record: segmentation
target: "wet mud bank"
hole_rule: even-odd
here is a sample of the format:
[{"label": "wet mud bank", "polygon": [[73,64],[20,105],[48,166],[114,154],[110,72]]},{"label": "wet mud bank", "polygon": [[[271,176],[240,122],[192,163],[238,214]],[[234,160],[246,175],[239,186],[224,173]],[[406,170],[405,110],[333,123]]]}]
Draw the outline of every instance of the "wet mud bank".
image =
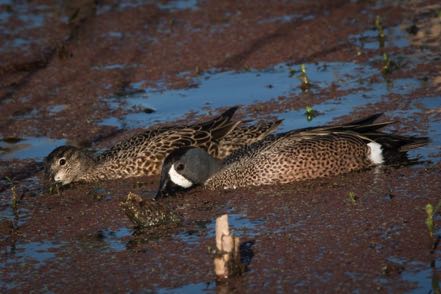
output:
[{"label": "wet mud bank", "polygon": [[[8,0],[0,2],[0,266],[2,291],[80,292],[93,286],[96,291],[194,292],[231,290],[241,292],[276,291],[353,292],[438,291],[441,259],[437,241],[440,235],[441,216],[435,211],[431,230],[427,224],[426,204],[437,205],[441,198],[441,57],[441,6],[435,1],[410,1],[405,4],[393,1],[331,1],[297,2],[269,1],[242,3],[235,1],[74,1],[55,4],[45,1],[16,3]],[[349,120],[378,112],[385,112],[380,121],[397,120],[386,131],[430,137],[429,144],[410,153],[420,161],[412,166],[382,167],[330,178],[280,186],[209,192],[199,188],[185,195],[161,200],[182,218],[182,224],[157,230],[137,231],[119,205],[130,191],[148,199],[154,195],[159,182],[158,177],[74,185],[50,192],[44,187],[43,158],[55,147],[66,144],[100,150],[147,127],[166,124],[182,124],[205,120],[231,105],[242,105],[237,114],[238,119],[283,118],[279,131]],[[216,217],[228,212],[233,233],[242,240],[247,271],[225,284],[216,284],[213,269],[214,226]]]}]

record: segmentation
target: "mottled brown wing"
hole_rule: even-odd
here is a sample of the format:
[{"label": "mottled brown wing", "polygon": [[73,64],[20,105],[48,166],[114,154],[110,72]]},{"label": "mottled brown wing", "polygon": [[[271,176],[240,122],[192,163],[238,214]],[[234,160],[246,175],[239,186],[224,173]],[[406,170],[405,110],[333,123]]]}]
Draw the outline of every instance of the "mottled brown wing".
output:
[{"label": "mottled brown wing", "polygon": [[211,136],[211,140],[218,142],[231,133],[242,121],[231,121],[232,117],[238,108],[239,107],[232,107],[227,110],[219,116],[212,120],[198,124],[189,126],[186,128],[202,131],[209,132]]},{"label": "mottled brown wing", "polygon": [[[162,127],[145,131],[115,145],[110,149],[98,156],[98,161],[104,160],[114,160],[130,158],[135,158],[140,156],[149,158],[154,157],[162,158],[164,152],[168,152],[170,149],[169,145],[176,144],[177,147],[189,146],[193,146],[194,142],[200,142],[212,140],[216,143],[236,127],[241,122],[232,122],[231,119],[238,107],[232,107],[217,117],[209,121],[193,125],[185,126],[180,126]],[[192,144],[187,143],[193,140]],[[157,157],[156,152],[160,152]]]},{"label": "mottled brown wing", "polygon": [[135,147],[137,146],[139,147],[144,145],[145,143],[155,139],[162,133],[168,131],[173,127],[160,127],[162,128],[151,129],[147,130],[128,139],[120,142],[115,145],[98,156],[97,161],[106,160],[112,160],[122,158],[129,156],[133,156],[133,152],[136,152]]},{"label": "mottled brown wing", "polygon": [[244,146],[250,145],[265,138],[277,128],[282,122],[282,120],[278,120],[276,121],[261,121],[254,125],[248,126],[240,126],[234,129],[220,141],[218,149],[219,151],[218,158],[223,159]]}]

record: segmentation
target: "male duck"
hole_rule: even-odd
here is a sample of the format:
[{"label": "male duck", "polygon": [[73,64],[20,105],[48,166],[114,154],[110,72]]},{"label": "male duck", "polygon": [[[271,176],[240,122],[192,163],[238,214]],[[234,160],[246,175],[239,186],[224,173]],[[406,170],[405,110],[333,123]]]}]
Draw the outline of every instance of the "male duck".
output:
[{"label": "male duck", "polygon": [[347,124],[315,127],[289,131],[281,134],[271,135],[260,141],[244,147],[233,153],[222,161],[212,157],[202,149],[196,148],[182,148],[174,151],[165,159],[161,176],[159,191],[156,197],[172,194],[178,190],[188,189],[196,185],[203,185],[209,189],[233,189],[238,187],[280,184],[341,174],[385,163],[392,163],[405,159],[407,150],[419,147],[427,143],[429,139],[422,137],[409,137],[385,133],[377,130],[393,122],[373,123],[382,114],[377,114]]}]

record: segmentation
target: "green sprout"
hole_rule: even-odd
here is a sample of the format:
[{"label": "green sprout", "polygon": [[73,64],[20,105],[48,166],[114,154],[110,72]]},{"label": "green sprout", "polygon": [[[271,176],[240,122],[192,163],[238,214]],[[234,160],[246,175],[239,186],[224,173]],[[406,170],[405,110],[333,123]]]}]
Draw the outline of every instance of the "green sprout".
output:
[{"label": "green sprout", "polygon": [[352,191],[348,193],[348,198],[350,202],[354,205],[356,204],[358,199],[357,195],[353,192]]},{"label": "green sprout", "polygon": [[306,106],[306,108],[305,115],[308,121],[311,121],[317,114],[317,112],[310,106]]},{"label": "green sprout", "polygon": [[397,63],[390,59],[389,55],[386,53],[384,53],[383,56],[383,61],[382,74],[385,75],[389,74],[395,70],[396,70],[400,67],[399,66]]},{"label": "green sprout", "polygon": [[384,29],[383,28],[382,21],[380,16],[377,16],[375,20],[375,27],[378,32],[379,47],[382,48],[384,47],[385,37]]},{"label": "green sprout", "polygon": [[306,68],[304,64],[301,65],[301,70],[300,77],[301,83],[300,88],[301,88],[303,92],[307,92],[311,86],[310,80],[309,79],[307,75]]},{"label": "green sprout", "polygon": [[430,204],[427,204],[425,208],[427,216],[425,222],[429,232],[430,237],[433,237],[433,205],[429,203]]},{"label": "green sprout", "polygon": [[435,207],[430,203],[428,203],[425,207],[426,212],[427,216],[425,222],[425,223],[428,229],[430,237],[433,238],[433,232],[435,231],[435,227],[433,218],[436,213],[437,213],[441,206],[441,199]]},{"label": "green sprout", "polygon": [[392,63],[390,59],[388,54],[385,52],[383,55],[383,62],[382,73],[384,74],[388,74],[392,72]]}]

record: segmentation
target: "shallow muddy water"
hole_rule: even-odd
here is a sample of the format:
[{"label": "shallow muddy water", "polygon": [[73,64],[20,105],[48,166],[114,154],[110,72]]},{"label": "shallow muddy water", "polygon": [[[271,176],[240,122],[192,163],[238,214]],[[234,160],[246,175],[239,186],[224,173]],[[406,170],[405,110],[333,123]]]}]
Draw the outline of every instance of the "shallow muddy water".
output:
[{"label": "shallow muddy water", "polygon": [[53,139],[45,137],[28,137],[24,138],[18,138],[12,142],[7,138],[0,141],[0,160],[25,159],[33,159],[38,161],[42,161],[48,154],[48,150],[52,150],[59,146],[65,145],[66,141],[62,139]]},{"label": "shallow muddy water", "polygon": [[[0,249],[1,292],[83,292],[93,287],[96,292],[198,293],[203,292],[402,292],[423,293],[439,291],[440,257],[437,241],[440,236],[441,216],[435,212],[432,238],[428,231],[425,207],[429,203],[438,204],[441,193],[441,66],[439,36],[441,6],[433,1],[409,2],[405,5],[392,1],[341,1],[289,2],[181,1],[78,1],[54,3],[0,1]],[[159,181],[157,177],[72,185],[61,189],[48,191],[42,174],[44,157],[59,145],[74,144],[102,150],[128,135],[159,124],[184,124],[207,119],[234,105],[240,105],[236,118],[246,120],[283,119],[279,131],[346,121],[379,112],[385,113],[379,121],[396,120],[386,131],[430,138],[428,145],[409,152],[419,163],[409,166],[376,168],[331,178],[286,185],[211,192],[199,188],[187,194],[162,200],[184,218],[180,226],[149,231],[137,231],[118,205],[131,191],[149,199],[154,195]],[[241,238],[241,253],[247,271],[225,283],[216,283],[213,267],[214,228],[216,216],[228,212],[233,233]],[[380,41],[374,22],[380,14],[385,37]],[[310,88],[302,90],[302,65],[311,84]],[[308,116],[306,110],[312,108],[314,115]]]}]

